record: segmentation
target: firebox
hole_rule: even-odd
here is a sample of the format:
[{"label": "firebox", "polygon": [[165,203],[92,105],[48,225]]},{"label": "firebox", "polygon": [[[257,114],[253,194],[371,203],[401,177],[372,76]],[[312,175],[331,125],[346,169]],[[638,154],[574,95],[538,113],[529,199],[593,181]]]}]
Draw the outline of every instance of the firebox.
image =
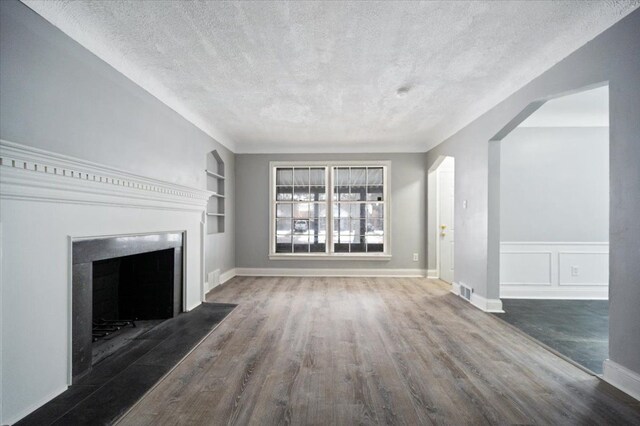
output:
[{"label": "firebox", "polygon": [[165,320],[182,312],[183,289],[182,282],[183,258],[183,233],[163,233],[150,235],[139,235],[77,240],[73,242],[72,317],[72,369],[73,383],[90,371],[92,365],[121,349],[138,336]]}]

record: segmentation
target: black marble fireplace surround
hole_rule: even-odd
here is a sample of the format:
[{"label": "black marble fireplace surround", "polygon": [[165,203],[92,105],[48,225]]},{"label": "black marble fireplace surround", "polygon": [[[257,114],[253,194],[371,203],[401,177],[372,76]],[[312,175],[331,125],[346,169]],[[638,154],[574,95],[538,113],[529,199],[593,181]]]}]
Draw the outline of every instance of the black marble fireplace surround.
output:
[{"label": "black marble fireplace surround", "polygon": [[72,382],[75,383],[91,370],[94,361],[92,355],[92,323],[98,319],[117,320],[162,320],[171,318],[182,312],[183,290],[182,280],[183,270],[183,234],[179,232],[148,235],[139,235],[77,240],[72,244]]}]

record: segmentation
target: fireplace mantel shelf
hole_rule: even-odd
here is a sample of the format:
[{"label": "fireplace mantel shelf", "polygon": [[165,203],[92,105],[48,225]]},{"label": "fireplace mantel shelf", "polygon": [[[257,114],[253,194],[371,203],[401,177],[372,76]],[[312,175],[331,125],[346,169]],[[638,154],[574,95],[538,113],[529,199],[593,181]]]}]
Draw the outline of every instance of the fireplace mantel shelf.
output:
[{"label": "fireplace mantel shelf", "polygon": [[55,202],[65,202],[79,204],[105,204],[126,207],[205,211],[208,199],[214,194],[210,191],[179,185],[133,174],[124,171],[75,158],[3,140],[0,140],[0,169],[2,173],[2,180],[0,184],[0,197],[8,199],[26,199]]}]

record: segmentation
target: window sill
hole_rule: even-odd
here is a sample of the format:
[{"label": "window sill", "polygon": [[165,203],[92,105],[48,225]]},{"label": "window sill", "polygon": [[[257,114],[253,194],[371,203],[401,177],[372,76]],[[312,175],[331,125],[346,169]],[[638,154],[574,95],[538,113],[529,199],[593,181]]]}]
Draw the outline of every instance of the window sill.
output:
[{"label": "window sill", "polygon": [[269,254],[269,260],[344,260],[355,260],[378,261],[387,261],[392,259],[392,255],[388,254],[379,254],[375,255],[367,254],[355,254],[347,253],[343,254]]}]

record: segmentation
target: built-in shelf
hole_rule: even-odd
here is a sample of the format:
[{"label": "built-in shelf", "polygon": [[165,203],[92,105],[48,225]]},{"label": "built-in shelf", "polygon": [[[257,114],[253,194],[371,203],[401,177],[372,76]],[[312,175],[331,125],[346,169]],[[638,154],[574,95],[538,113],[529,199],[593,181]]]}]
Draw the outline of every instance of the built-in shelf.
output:
[{"label": "built-in shelf", "polygon": [[225,178],[224,176],[217,173],[211,171],[207,169],[205,169],[205,172],[210,176],[215,177],[215,178],[224,180]]},{"label": "built-in shelf", "polygon": [[207,164],[205,170],[207,178],[207,189],[212,192],[207,205],[207,229],[209,234],[218,233],[223,233],[225,230],[225,165],[218,151],[215,150],[207,154]]}]

